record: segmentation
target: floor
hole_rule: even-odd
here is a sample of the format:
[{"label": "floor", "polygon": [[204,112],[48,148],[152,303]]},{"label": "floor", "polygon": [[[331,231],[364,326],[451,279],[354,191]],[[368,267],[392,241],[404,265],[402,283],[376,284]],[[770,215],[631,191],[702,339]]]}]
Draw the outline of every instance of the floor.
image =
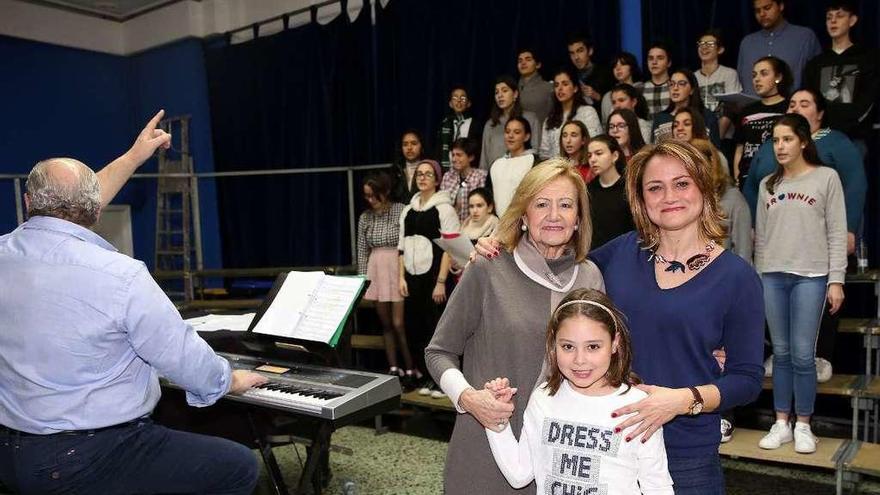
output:
[{"label": "floor", "polygon": [[[353,426],[340,429],[333,435],[332,444],[351,449],[351,455],[331,451],[330,462],[333,475],[325,494],[365,495],[438,494],[442,492],[442,474],[447,444],[443,441],[391,432],[376,436],[372,428]],[[825,495],[834,493],[834,477],[830,473],[765,464],[724,459],[728,495]],[[279,462],[285,469],[285,479],[289,486],[295,486],[300,466],[293,445],[274,449]],[[880,484],[875,481],[862,481],[859,494],[880,494]],[[265,472],[257,493],[261,495],[271,495]],[[305,457],[304,447],[297,449],[300,456]]]}]

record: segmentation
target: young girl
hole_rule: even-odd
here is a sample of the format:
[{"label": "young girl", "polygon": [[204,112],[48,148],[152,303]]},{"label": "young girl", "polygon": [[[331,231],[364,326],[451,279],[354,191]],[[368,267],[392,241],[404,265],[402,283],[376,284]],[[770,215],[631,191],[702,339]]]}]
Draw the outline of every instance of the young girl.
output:
[{"label": "young girl", "polygon": [[554,76],[553,82],[555,98],[550,113],[544,122],[540,141],[535,140],[539,143],[539,156],[543,159],[548,159],[560,155],[559,142],[561,127],[567,122],[576,120],[585,124],[588,130],[588,137],[600,134],[603,132],[597,111],[591,106],[586,104],[577,78],[570,69],[560,69]]},{"label": "young girl", "polygon": [[[399,240],[399,221],[404,205],[390,200],[391,186],[391,179],[386,172],[378,172],[367,177],[363,183],[363,196],[370,209],[363,212],[358,220],[357,243],[357,261],[359,274],[367,276],[371,283],[364,296],[364,300],[375,301],[375,306],[384,334],[386,355],[390,368],[389,373],[401,377],[414,374],[414,363],[407,344],[404,326],[404,302],[399,290],[399,266],[397,248]],[[398,367],[397,354],[398,346],[403,358],[406,372]]]},{"label": "young girl", "polygon": [[634,225],[626,195],[625,182],[621,175],[626,165],[624,154],[616,140],[606,135],[593,137],[588,146],[590,167],[597,178],[588,184],[587,189],[591,202],[590,210],[593,229],[591,248],[595,249],[618,236],[632,230]]},{"label": "young girl", "polygon": [[[518,444],[510,428],[505,428],[499,433],[486,429],[493,456],[509,484],[515,488],[525,487],[534,479],[539,493],[673,494],[672,481],[667,468],[667,459],[661,429],[648,440],[624,441],[632,430],[616,431],[617,418],[612,418],[612,411],[638,401],[648,395],[632,386],[639,381],[630,370],[632,356],[629,333],[622,316],[607,296],[593,289],[577,289],[567,295],[552,314],[546,333],[546,364],[549,371],[546,381],[532,393],[524,413],[523,426]],[[516,391],[504,377],[485,384],[501,400],[509,400]]]},{"label": "young girl", "polygon": [[536,162],[534,153],[530,146],[531,133],[532,129],[528,120],[523,117],[511,117],[505,125],[505,144],[507,148],[507,153],[493,162],[489,172],[489,177],[495,198],[498,217],[502,216],[512,201],[515,190],[523,178]]},{"label": "young girl", "polygon": [[653,123],[653,142],[657,143],[672,136],[672,125],[674,117],[679,111],[685,108],[689,108],[703,116],[708,133],[710,139],[716,147],[720,147],[720,140],[717,116],[703,105],[696,77],[689,69],[678,69],[671,74],[669,82],[669,95],[670,101],[668,107],[662,112],[655,115]]},{"label": "young girl", "polygon": [[[844,299],[843,287],[846,265],[846,220],[842,186],[835,170],[821,165],[807,119],[797,114],[785,114],[772,128],[773,144],[778,166],[774,173],[761,181],[756,220],[755,265],[762,278],[767,319],[773,346],[773,387],[776,422],[758,444],[763,449],[774,449],[794,440],[794,450],[799,453],[813,453],[816,449],[816,439],[809,428],[816,395],[815,345],[821,316],[826,298],[832,314],[837,312]],[[790,425],[792,398],[797,419],[793,431]]]},{"label": "young girl", "polygon": [[593,173],[588,162],[588,155],[587,144],[589,141],[589,134],[585,125],[576,119],[567,123],[563,126],[559,138],[560,155],[564,158],[568,159],[583,178],[585,183],[589,183],[594,177]]},{"label": "young girl", "polygon": [[490,118],[486,122],[483,129],[479,168],[488,171],[495,160],[505,155],[505,125],[511,117],[520,117],[528,121],[530,128],[535,132],[533,136],[535,142],[540,143],[541,122],[537,122],[537,117],[533,112],[523,110],[520,103],[517,83],[511,76],[503,75],[496,79],[494,89],[494,97],[490,114]]},{"label": "young girl", "polygon": [[[634,55],[628,52],[622,52],[615,55],[612,59],[612,71],[615,81],[615,85],[622,84],[626,84],[640,91],[643,86],[642,79],[642,75],[636,59]],[[608,91],[603,96],[601,103],[601,117],[605,122],[614,108],[612,102],[612,91]]]}]

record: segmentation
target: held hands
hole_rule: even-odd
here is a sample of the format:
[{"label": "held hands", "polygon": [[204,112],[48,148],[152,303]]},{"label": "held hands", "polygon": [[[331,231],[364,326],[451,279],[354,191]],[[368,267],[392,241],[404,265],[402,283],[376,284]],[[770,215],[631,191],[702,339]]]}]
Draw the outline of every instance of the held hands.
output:
[{"label": "held hands", "polygon": [[716,360],[723,373],[726,361],[726,352],[723,348],[719,349],[713,351],[712,355]]},{"label": "held hands", "polygon": [[245,370],[233,370],[231,376],[232,382],[228,393],[238,395],[242,394],[249,389],[267,382],[267,378],[257,373]]},{"label": "held hands", "polygon": [[513,397],[518,389],[516,388],[511,388],[508,379],[499,377],[485,384],[484,388],[492,392],[496,400],[507,403],[511,402]]},{"label": "held hands", "polygon": [[126,152],[125,156],[131,160],[136,166],[140,166],[144,162],[153,155],[157,148],[169,149],[171,144],[171,135],[163,130],[156,128],[164,115],[164,110],[160,110],[146,125],[141,131],[130,149]]},{"label": "held hands", "polygon": [[618,417],[631,414],[633,415],[617,425],[615,429],[615,433],[634,427],[632,431],[627,432],[625,439],[627,442],[632,440],[644,433],[641,439],[643,443],[650,439],[654,432],[680,414],[686,414],[693,401],[692,393],[687,389],[676,389],[647,385],[638,385],[637,388],[649,394],[649,396],[637,402],[618,409],[612,413],[612,417]]},{"label": "held hands", "polygon": [[497,399],[492,391],[487,389],[483,389],[478,391],[472,388],[468,388],[459,396],[459,406],[474,417],[480,424],[486,428],[496,432],[501,432],[506,426],[509,419],[513,412],[514,408],[512,401],[508,402],[504,402]]},{"label": "held hands", "polygon": [[827,300],[830,306],[829,311],[830,314],[835,314],[840,308],[844,299],[844,294],[842,284],[838,283],[832,283],[828,285],[827,296]]}]

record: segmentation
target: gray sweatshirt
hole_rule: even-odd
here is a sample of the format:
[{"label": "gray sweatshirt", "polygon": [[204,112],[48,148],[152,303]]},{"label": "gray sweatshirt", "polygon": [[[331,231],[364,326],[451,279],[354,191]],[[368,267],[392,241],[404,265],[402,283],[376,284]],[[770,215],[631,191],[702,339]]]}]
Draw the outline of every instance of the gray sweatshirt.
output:
[{"label": "gray sweatshirt", "polygon": [[751,230],[751,213],[743,194],[735,187],[730,186],[726,189],[720,200],[720,205],[727,218],[726,223],[728,230],[728,237],[725,243],[725,248],[729,249],[750,264],[752,264],[753,246]]},{"label": "gray sweatshirt", "polygon": [[792,179],[784,178],[778,182],[772,197],[766,188],[769,176],[761,180],[756,217],[755,263],[758,273],[785,272],[806,276],[828,275],[828,283],[843,283],[845,278],[846,260],[846,217],[842,186],[837,172],[829,167],[816,167],[812,171]]}]

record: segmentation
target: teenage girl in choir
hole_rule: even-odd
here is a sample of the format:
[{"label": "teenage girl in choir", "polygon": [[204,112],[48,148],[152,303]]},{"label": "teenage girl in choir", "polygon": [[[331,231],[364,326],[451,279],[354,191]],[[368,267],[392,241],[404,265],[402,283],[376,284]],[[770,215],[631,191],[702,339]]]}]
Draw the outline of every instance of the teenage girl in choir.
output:
[{"label": "teenage girl in choir", "polygon": [[[524,413],[523,427],[518,443],[509,427],[499,433],[486,429],[491,449],[498,466],[511,486],[517,488],[527,486],[534,478],[539,493],[673,494],[672,481],[667,468],[667,459],[661,429],[647,441],[623,441],[629,430],[616,431],[617,419],[612,418],[612,411],[642,399],[648,395],[633,386],[639,380],[631,371],[632,348],[624,317],[607,296],[593,289],[576,289],[567,295],[552,314],[546,333],[546,381],[532,393]],[[508,401],[516,391],[506,378],[498,378],[485,385],[501,400]]]},{"label": "teenage girl in choir", "polygon": [[505,145],[508,151],[504,156],[495,160],[490,167],[489,176],[496,203],[496,209],[499,217],[503,215],[513,198],[515,190],[524,177],[536,162],[536,158],[531,147],[532,128],[528,120],[523,117],[511,117],[505,125]]},{"label": "teenage girl in choir", "polygon": [[588,146],[590,167],[597,178],[586,186],[591,202],[590,208],[593,231],[591,248],[595,249],[618,236],[635,229],[626,195],[625,181],[621,174],[625,170],[626,163],[623,152],[616,140],[605,134],[592,138]]},{"label": "teenage girl in choir", "polygon": [[519,99],[518,83],[510,76],[504,75],[498,77],[495,82],[493,99],[489,120],[484,124],[479,169],[489,170],[493,162],[505,154],[505,125],[511,117],[519,117],[529,122],[530,130],[534,131],[533,142],[540,143],[540,134],[542,122],[538,122],[536,116],[533,112],[522,109]]},{"label": "teenage girl in choir", "polygon": [[[709,140],[708,129],[706,128],[705,121],[700,113],[694,111],[690,108],[683,108],[677,112],[673,119],[672,130],[672,137],[677,140],[688,142],[693,144],[695,139]],[[719,150],[718,154],[718,158],[724,170],[730,175],[727,158]]]},{"label": "teenage girl in choir", "polygon": [[625,160],[628,162],[645,144],[639,125],[639,119],[633,111],[626,109],[615,109],[609,116],[607,125],[608,133],[611,137],[615,138],[623,151]]},{"label": "teenage girl in choir", "polygon": [[[435,160],[423,160],[416,165],[415,180],[418,192],[401,212],[399,228],[400,234],[398,246],[399,258],[399,283],[400,293],[405,299],[405,321],[410,349],[418,367],[414,378],[419,379],[424,368],[424,349],[431,338],[446,300],[446,281],[451,263],[450,257],[441,250],[432,240],[441,237],[441,233],[459,232],[459,221],[448,192],[438,190],[442,169]],[[433,384],[426,382],[420,393],[430,394]]]},{"label": "teenage girl in choir", "polygon": [[[846,267],[846,219],[842,185],[835,169],[821,165],[807,119],[797,114],[785,114],[772,127],[773,146],[778,165],[775,172],[760,182],[756,222],[755,265],[762,278],[767,319],[773,346],[773,391],[776,422],[758,444],[763,449],[775,449],[793,440],[795,452],[815,453],[817,438],[811,433],[810,420],[814,409],[817,381],[815,362],[815,348],[820,321],[826,298],[832,315],[839,310],[844,298],[843,286]],[[793,430],[789,422],[794,413],[796,420]]]},{"label": "teenage girl in choir", "polygon": [[422,134],[414,129],[408,129],[402,133],[400,141],[400,152],[390,167],[389,172],[392,178],[392,199],[397,202],[408,203],[416,191],[414,174],[417,163],[424,155]]},{"label": "teenage girl in choir", "polygon": [[665,110],[655,115],[653,122],[653,142],[657,143],[672,136],[672,123],[675,115],[683,108],[690,108],[695,112],[699,112],[703,116],[708,133],[710,139],[716,147],[720,146],[720,139],[718,125],[718,120],[715,114],[707,109],[702,101],[700,90],[696,77],[689,69],[682,68],[672,72],[669,81],[669,104]]},{"label": "teenage girl in choir", "polygon": [[[390,200],[391,186],[391,178],[386,172],[378,172],[367,177],[363,183],[363,196],[369,208],[361,214],[358,222],[357,241],[357,260],[359,275],[366,275],[370,284],[364,296],[364,300],[373,301],[383,330],[386,354],[390,368],[389,373],[401,377],[414,375],[414,363],[407,344],[404,326],[404,302],[399,290],[399,267],[397,245],[399,241],[399,221],[404,205]],[[405,370],[398,367],[397,352],[398,347],[403,357]]]},{"label": "teenage girl in choir", "polygon": [[561,69],[556,72],[553,81],[555,98],[550,113],[543,123],[543,127],[539,144],[539,157],[546,159],[559,156],[560,150],[558,146],[561,127],[567,122],[576,120],[584,123],[588,130],[588,136],[601,134],[603,130],[598,114],[594,108],[585,102],[577,76],[570,69]]},{"label": "teenage girl in choir", "polygon": [[477,188],[470,192],[468,198],[468,205],[469,215],[462,225],[460,232],[474,243],[481,237],[489,236],[494,231],[500,221],[494,212],[494,200],[490,191],[485,188]]},{"label": "teenage girl in choir", "polygon": [[[638,63],[634,55],[628,52],[621,52],[612,57],[612,71],[615,81],[615,85],[626,84],[635,89],[640,93],[643,86],[642,79],[642,74],[639,68]],[[607,91],[603,96],[601,103],[601,118],[606,121],[614,107],[612,101],[612,91]]]},{"label": "teenage girl in choir", "polygon": [[588,183],[595,177],[588,162],[588,154],[587,145],[590,139],[588,131],[585,125],[581,121],[574,120],[565,124],[562,128],[559,138],[559,143],[560,155],[564,158],[568,159],[583,178],[585,183]]}]

